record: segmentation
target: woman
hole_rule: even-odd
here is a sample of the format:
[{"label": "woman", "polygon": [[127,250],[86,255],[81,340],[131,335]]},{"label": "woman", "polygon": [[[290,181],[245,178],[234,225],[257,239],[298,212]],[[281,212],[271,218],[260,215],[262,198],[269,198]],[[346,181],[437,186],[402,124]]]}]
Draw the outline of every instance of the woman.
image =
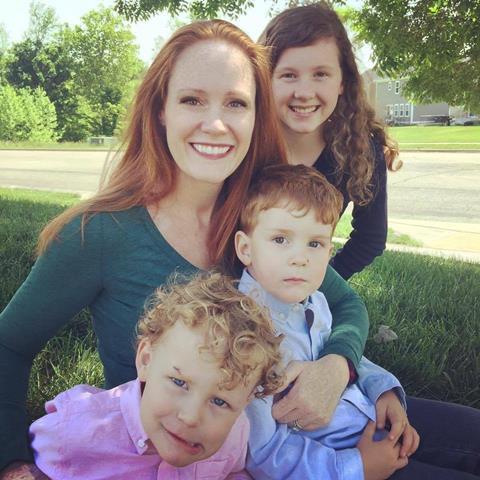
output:
[{"label": "woman", "polygon": [[273,90],[276,108],[287,145],[288,162],[313,166],[342,192],[344,199],[344,211],[349,201],[353,202],[352,233],[343,248],[333,257],[331,264],[342,277],[347,279],[371,263],[385,248],[387,229],[386,170],[393,170],[393,161],[398,152],[381,125],[374,117],[374,111],[368,104],[355,60],[352,46],[342,23],[334,11],[325,2],[303,7],[288,9],[272,19],[260,37],[259,43],[268,47],[270,52]]},{"label": "woman", "polygon": [[[374,118],[374,113],[367,103],[349,39],[340,19],[327,3],[321,3],[287,9],[271,20],[258,41],[270,50],[272,84],[276,109],[287,145],[287,156],[290,163],[312,165],[338,187],[344,197],[344,208],[351,199],[354,205],[351,237],[342,250],[335,255],[332,264],[345,279],[362,269],[384,250],[387,227],[386,186],[386,169],[391,170],[397,152],[382,127]],[[410,460],[408,467],[396,472],[391,478],[402,479],[432,478],[436,480],[473,479],[480,475],[480,411],[469,407],[408,397],[407,401],[409,421],[420,435],[420,447]],[[283,410],[290,411],[297,407],[292,398]]]},{"label": "woman", "polygon": [[[24,406],[31,361],[48,340],[77,312],[88,305],[91,312],[108,389],[135,378],[133,341],[135,324],[143,309],[146,298],[176,270],[188,273],[219,263],[228,248],[233,248],[233,235],[250,180],[257,170],[270,163],[284,161],[276,120],[270,113],[273,109],[268,63],[261,50],[240,30],[227,22],[216,20],[187,25],[176,32],[157,56],[140,86],[134,103],[123,156],[104,188],[91,199],[71,208],[51,222],[40,235],[39,257],[28,278],[0,316],[0,472],[0,479],[41,478],[41,473],[32,464],[26,434],[28,422]],[[348,380],[347,357],[356,365],[361,355],[369,326],[364,307],[357,295],[330,269],[323,288],[331,307],[337,329],[326,347],[327,355],[300,378],[314,378],[319,370],[336,368],[333,382],[337,386],[326,390],[341,393]]]}]

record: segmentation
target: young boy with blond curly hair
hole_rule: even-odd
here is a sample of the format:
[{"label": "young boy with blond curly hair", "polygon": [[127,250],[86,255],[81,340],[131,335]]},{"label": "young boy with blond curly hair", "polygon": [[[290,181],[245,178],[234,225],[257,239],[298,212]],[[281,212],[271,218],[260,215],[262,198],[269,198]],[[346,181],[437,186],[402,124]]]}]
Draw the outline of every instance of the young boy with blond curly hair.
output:
[{"label": "young boy with blond curly hair", "polygon": [[250,427],[243,410],[252,398],[271,394],[282,383],[277,373],[280,337],[275,334],[269,315],[251,299],[238,291],[233,281],[218,273],[198,274],[187,283],[173,284],[158,289],[151,299],[144,317],[139,321],[136,359],[137,379],[107,391],[82,384],[60,394],[46,405],[47,415],[33,423],[30,429],[36,465],[52,480],[134,479],[238,479],[251,478],[243,471]]}]

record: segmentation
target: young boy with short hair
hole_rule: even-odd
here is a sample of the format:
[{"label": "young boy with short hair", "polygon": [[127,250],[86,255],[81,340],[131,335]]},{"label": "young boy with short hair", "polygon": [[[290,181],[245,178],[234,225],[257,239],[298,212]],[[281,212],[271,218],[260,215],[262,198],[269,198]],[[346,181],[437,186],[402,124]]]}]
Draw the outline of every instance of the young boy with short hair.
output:
[{"label": "young boy with short hair", "polygon": [[111,390],[102,390],[82,384],[60,394],[46,405],[47,415],[32,424],[30,431],[36,464],[51,480],[136,479],[241,479],[251,478],[243,471],[250,427],[243,410],[252,398],[270,394],[282,383],[277,371],[280,358],[279,347],[281,337],[276,335],[267,312],[250,298],[240,293],[233,281],[217,273],[198,275],[186,284],[172,284],[157,290],[144,316],[139,323],[136,362],[138,378]]},{"label": "young boy with short hair", "polygon": [[[235,235],[235,248],[238,257],[245,267],[239,286],[240,290],[268,308],[277,330],[285,335],[281,347],[284,358],[290,361],[286,375],[291,388],[295,388],[294,381],[300,370],[301,362],[311,362],[318,359],[324,343],[330,335],[332,318],[325,296],[317,290],[322,283],[332,250],[331,239],[341,210],[342,198],[335,188],[316,170],[300,165],[282,165],[266,168],[252,186],[241,216],[241,229]],[[385,370],[362,358],[358,368],[359,380],[347,387],[328,426],[305,432],[297,419],[288,425],[276,422],[271,413],[274,396],[252,402],[247,411],[251,424],[248,469],[255,479],[328,479],[376,480],[385,479],[408,461],[396,443],[401,432],[406,440],[406,454],[414,453],[418,445],[418,436],[412,427],[394,425],[398,435],[393,440],[384,430],[375,432],[376,404],[378,400],[383,415],[393,424],[406,420],[404,393],[398,380]],[[373,441],[374,434],[381,441]]]}]

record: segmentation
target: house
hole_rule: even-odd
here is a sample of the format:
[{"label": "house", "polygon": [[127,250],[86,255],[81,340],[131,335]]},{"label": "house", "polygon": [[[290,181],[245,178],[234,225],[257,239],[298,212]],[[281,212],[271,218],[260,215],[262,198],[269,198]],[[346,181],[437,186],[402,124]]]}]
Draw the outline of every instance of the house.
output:
[{"label": "house", "polygon": [[363,75],[368,98],[371,104],[375,108],[378,118],[389,124],[407,124],[430,123],[434,122],[441,123],[443,118],[446,122],[451,113],[451,109],[447,103],[421,104],[414,104],[402,95],[402,88],[405,83],[405,79],[393,79],[380,77],[372,70],[367,70]]}]

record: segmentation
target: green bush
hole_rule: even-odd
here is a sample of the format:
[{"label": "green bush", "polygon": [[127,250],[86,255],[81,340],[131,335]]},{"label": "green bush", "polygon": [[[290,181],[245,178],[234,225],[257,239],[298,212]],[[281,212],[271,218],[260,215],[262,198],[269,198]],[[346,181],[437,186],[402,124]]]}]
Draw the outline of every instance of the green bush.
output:
[{"label": "green bush", "polygon": [[57,138],[55,131],[57,124],[57,119],[54,106],[42,89],[38,88],[33,90],[27,89],[16,89],[8,84],[0,87],[0,140],[16,142],[17,141],[40,141],[44,142],[55,141]]}]

